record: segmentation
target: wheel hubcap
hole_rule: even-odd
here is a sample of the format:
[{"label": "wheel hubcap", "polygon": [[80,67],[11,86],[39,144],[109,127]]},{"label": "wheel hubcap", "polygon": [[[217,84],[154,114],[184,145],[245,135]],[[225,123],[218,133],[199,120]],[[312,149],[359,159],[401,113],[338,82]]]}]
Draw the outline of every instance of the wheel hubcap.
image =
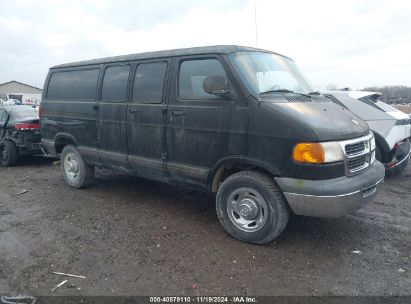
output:
[{"label": "wheel hubcap", "polygon": [[247,198],[240,201],[240,205],[239,210],[241,216],[248,220],[251,220],[256,218],[258,214],[258,207],[257,203],[254,200]]},{"label": "wheel hubcap", "polygon": [[71,180],[76,180],[77,177],[79,172],[79,168],[78,161],[75,154],[73,153],[68,153],[64,158],[64,169],[67,177]]},{"label": "wheel hubcap", "polygon": [[263,227],[267,220],[268,214],[268,205],[262,196],[256,191],[250,188],[239,188],[231,193],[228,198],[227,205],[227,213],[232,223],[239,229],[248,232],[252,232],[257,231]]}]

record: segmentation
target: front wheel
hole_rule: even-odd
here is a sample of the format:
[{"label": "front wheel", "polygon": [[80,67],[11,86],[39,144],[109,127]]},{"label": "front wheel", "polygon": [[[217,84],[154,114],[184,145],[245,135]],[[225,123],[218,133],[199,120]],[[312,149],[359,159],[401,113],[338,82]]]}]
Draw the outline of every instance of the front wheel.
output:
[{"label": "front wheel", "polygon": [[381,148],[377,146],[376,151],[376,159],[382,163],[385,167],[385,171],[386,177],[390,177],[393,176],[398,175],[406,168],[409,161],[409,157],[407,157],[407,159],[402,161],[401,164],[391,167],[387,166],[387,163],[389,162],[385,162],[385,160],[383,156],[383,153]]},{"label": "front wheel", "polygon": [[287,204],[280,190],[273,179],[262,173],[251,171],[243,171],[232,175],[225,180],[220,187],[217,194],[216,206],[217,214],[221,224],[228,233],[235,238],[244,241],[256,244],[265,244],[271,242],[283,232],[288,222],[289,214]]},{"label": "front wheel", "polygon": [[93,182],[95,170],[94,166],[87,165],[79,153],[77,149],[74,145],[68,145],[63,148],[61,155],[61,170],[66,183],[75,188],[83,188],[88,186]]},{"label": "front wheel", "polygon": [[409,157],[407,155],[407,159],[404,160],[400,163],[402,164],[396,165],[396,166],[392,168],[387,168],[386,166],[385,174],[386,172],[386,177],[389,177],[398,175],[402,173],[407,166],[409,161]]}]

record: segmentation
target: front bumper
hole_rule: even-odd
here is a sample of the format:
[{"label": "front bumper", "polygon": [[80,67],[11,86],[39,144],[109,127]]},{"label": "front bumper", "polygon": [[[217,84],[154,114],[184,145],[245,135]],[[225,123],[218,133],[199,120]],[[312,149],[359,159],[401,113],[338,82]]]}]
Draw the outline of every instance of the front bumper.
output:
[{"label": "front bumper", "polygon": [[376,160],[369,168],[360,174],[349,178],[345,176],[326,180],[306,180],[291,178],[276,178],[277,182],[294,213],[298,215],[317,217],[336,217],[354,213],[357,210],[361,208],[376,197],[378,190],[384,179],[385,169],[383,165]]}]

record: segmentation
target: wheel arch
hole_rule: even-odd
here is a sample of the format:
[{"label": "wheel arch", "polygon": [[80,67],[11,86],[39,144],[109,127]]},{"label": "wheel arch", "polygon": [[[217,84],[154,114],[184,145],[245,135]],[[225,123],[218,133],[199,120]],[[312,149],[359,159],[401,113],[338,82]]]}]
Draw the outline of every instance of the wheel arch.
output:
[{"label": "wheel arch", "polygon": [[246,170],[253,170],[261,172],[270,176],[279,176],[280,174],[276,168],[265,163],[254,159],[246,158],[243,156],[233,156],[224,158],[217,162],[213,168],[209,173],[207,182],[209,189],[213,192],[217,192],[220,184],[229,176],[234,173]]},{"label": "wheel arch", "polygon": [[392,158],[392,152],[389,146],[389,145],[385,139],[382,135],[375,131],[373,131],[377,147],[381,149],[380,150],[382,153],[380,162],[385,163],[389,162]]},{"label": "wheel arch", "polygon": [[54,144],[55,150],[57,154],[60,154],[64,147],[65,146],[69,144],[72,144],[76,146],[77,147],[78,146],[78,142],[72,134],[66,133],[61,132],[63,133],[58,133],[54,138]]}]

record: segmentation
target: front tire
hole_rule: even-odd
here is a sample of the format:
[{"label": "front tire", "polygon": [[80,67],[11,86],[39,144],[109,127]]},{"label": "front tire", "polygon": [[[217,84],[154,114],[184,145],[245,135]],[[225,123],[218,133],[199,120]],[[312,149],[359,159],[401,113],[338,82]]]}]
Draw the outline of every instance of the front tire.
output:
[{"label": "front tire", "polygon": [[387,168],[386,166],[385,172],[387,177],[395,176],[401,174],[407,166],[409,162],[409,157],[406,157],[408,158],[401,163],[401,164],[396,166],[392,168]]},{"label": "front tire", "polygon": [[378,146],[377,145],[376,152],[376,159],[382,163],[384,164],[386,177],[390,177],[393,176],[398,175],[406,168],[409,161],[409,159],[408,159],[404,161],[399,165],[392,168],[387,167],[387,163],[384,158],[383,155],[382,149]]},{"label": "front tire", "polygon": [[68,145],[63,148],[61,155],[61,159],[60,163],[63,176],[67,184],[75,188],[84,188],[90,185],[94,181],[95,170],[94,166],[87,165],[84,161],[77,149],[74,145]]},{"label": "front tire", "polygon": [[6,140],[1,142],[0,143],[0,162],[2,166],[7,167],[13,166],[17,161],[18,157],[18,152],[17,148],[13,142]]},{"label": "front tire", "polygon": [[266,244],[274,240],[284,231],[289,219],[289,210],[281,191],[275,183],[273,179],[262,173],[251,171],[243,171],[232,175],[225,180],[220,187],[217,194],[216,207],[217,214],[221,224],[228,233],[233,237],[239,240],[257,244]]}]

